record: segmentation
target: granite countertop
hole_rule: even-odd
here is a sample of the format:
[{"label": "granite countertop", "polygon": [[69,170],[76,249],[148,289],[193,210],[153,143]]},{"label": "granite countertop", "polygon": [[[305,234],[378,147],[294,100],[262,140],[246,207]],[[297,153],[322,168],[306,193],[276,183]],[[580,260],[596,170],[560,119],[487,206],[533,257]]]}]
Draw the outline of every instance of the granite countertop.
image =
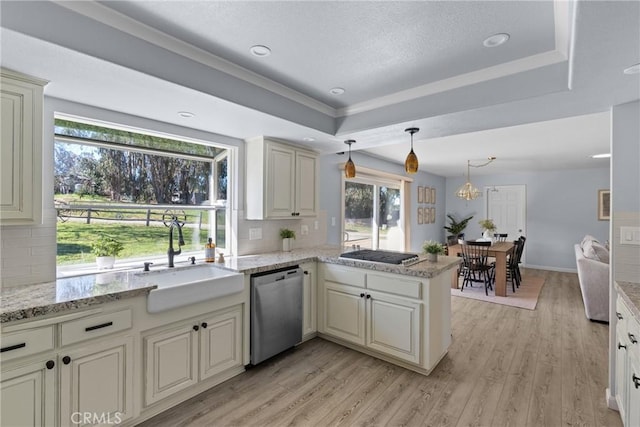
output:
[{"label": "granite countertop", "polygon": [[[3,288],[0,294],[0,323],[8,322],[76,309],[146,294],[157,287],[147,281],[136,279],[135,273],[139,273],[139,269],[125,271],[109,272],[57,279],[56,281],[32,285]],[[436,276],[460,264],[460,258],[440,256],[437,263],[428,262],[421,254],[421,262],[407,267],[396,265],[382,264],[339,258],[342,248],[335,246],[325,246],[305,249],[296,249],[290,252],[276,252],[254,255],[227,258],[224,264],[213,264],[221,268],[246,274],[252,274],[309,262],[317,261],[392,273],[428,278]],[[188,267],[178,267],[175,271]]]},{"label": "granite countertop", "polygon": [[627,304],[636,320],[640,323],[640,283],[630,282],[616,281],[617,287],[620,295]]}]

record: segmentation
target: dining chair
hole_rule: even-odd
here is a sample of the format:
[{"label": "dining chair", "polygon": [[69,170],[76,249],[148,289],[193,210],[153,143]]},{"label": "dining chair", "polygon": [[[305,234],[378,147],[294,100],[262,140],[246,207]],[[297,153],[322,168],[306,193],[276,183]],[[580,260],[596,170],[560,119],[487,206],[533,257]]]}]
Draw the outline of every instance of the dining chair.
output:
[{"label": "dining chair", "polygon": [[461,291],[464,290],[465,285],[472,286],[473,281],[483,280],[485,289],[485,293],[488,297],[488,288],[493,289],[491,282],[491,275],[490,271],[492,267],[487,263],[488,255],[488,249],[491,242],[476,242],[466,241],[461,246],[462,256],[463,260],[462,264],[463,280]]},{"label": "dining chair", "polygon": [[494,233],[494,240],[497,242],[506,242],[508,235],[508,233]]},{"label": "dining chair", "polygon": [[514,241],[514,251],[513,255],[508,258],[507,263],[507,282],[511,280],[512,289],[515,294],[516,288],[519,288],[521,283],[521,277],[519,269],[519,264],[523,249],[524,245],[524,241],[519,239]]}]

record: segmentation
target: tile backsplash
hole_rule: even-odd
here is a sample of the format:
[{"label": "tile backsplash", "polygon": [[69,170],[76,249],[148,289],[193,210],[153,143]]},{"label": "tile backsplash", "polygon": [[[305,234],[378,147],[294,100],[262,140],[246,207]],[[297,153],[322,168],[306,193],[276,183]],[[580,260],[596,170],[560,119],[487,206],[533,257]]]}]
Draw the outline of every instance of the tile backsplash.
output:
[{"label": "tile backsplash", "polygon": [[0,251],[1,266],[0,281],[2,287],[16,286],[54,281],[56,277],[56,210],[52,207],[43,209],[43,223],[35,226],[6,226],[0,227],[1,246]]},{"label": "tile backsplash", "polygon": [[[288,228],[295,231],[296,237],[293,243],[293,248],[306,248],[326,244],[327,226],[327,211],[321,211],[317,217],[307,218],[276,220],[248,220],[244,219],[244,212],[238,211],[238,255],[247,255],[282,250],[282,241],[279,236],[279,230],[282,228]],[[252,240],[250,234],[250,229],[260,229],[261,238]],[[304,225],[307,229],[307,234],[301,233]]]}]

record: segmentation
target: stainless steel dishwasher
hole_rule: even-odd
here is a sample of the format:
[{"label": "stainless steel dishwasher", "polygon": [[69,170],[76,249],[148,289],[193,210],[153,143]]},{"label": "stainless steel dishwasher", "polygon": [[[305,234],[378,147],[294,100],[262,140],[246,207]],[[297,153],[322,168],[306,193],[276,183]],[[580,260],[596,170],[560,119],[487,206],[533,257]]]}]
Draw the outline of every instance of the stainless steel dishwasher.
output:
[{"label": "stainless steel dishwasher", "polygon": [[251,276],[251,320],[250,324],[251,334],[250,344],[251,364],[255,365],[301,342],[302,338],[303,270],[297,266],[285,268],[257,274]]}]

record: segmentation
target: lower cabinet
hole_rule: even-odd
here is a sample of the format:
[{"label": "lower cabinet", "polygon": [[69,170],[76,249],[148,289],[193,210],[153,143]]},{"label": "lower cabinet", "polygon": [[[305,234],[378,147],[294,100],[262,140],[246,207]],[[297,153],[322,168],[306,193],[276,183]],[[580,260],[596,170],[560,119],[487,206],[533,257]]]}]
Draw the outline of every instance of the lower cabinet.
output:
[{"label": "lower cabinet", "polygon": [[133,337],[128,336],[94,344],[88,347],[69,350],[59,355],[60,389],[60,425],[65,426],[118,424],[133,417]]},{"label": "lower cabinet", "polygon": [[640,323],[635,319],[622,299],[618,297],[616,308],[617,321],[616,326],[616,362],[615,366],[616,390],[616,399],[622,420],[624,425],[630,427],[640,426]]},{"label": "lower cabinet", "polygon": [[420,325],[422,309],[422,302],[398,298],[381,293],[333,283],[327,283],[324,287],[324,332],[342,339],[412,363],[420,363]]},{"label": "lower cabinet", "polygon": [[311,338],[316,335],[317,329],[317,273],[317,266],[315,262],[307,263],[300,265],[304,272],[303,281],[303,340]]},{"label": "lower cabinet", "polygon": [[242,308],[238,306],[231,309],[213,313],[191,321],[170,325],[144,337],[145,391],[145,407],[230,368],[242,365]]},{"label": "lower cabinet", "polygon": [[55,354],[50,358],[44,358],[27,365],[2,371],[2,379],[0,383],[0,398],[1,402],[0,425],[5,426],[27,426],[42,427],[55,425],[56,389],[56,368]]}]

